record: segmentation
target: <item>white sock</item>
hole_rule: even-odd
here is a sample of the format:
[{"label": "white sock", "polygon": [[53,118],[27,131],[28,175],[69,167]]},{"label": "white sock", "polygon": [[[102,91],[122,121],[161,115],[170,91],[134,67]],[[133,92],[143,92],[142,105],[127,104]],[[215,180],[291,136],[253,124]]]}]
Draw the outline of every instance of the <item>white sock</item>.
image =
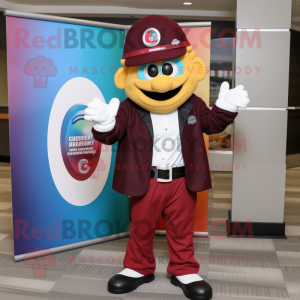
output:
[{"label": "white sock", "polygon": [[121,272],[117,274],[119,274],[129,277],[135,278],[139,278],[145,276],[133,270],[126,268]]},{"label": "white sock", "polygon": [[187,274],[189,275],[177,276],[176,277],[181,283],[186,284],[187,284],[198,281],[202,281],[204,279],[197,274]]}]

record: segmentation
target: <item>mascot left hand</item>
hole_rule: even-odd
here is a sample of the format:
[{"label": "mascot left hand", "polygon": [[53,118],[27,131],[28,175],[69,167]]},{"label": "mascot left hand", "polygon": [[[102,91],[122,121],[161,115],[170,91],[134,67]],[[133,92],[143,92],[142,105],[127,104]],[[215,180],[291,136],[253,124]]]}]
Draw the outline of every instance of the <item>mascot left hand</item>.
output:
[{"label": "mascot left hand", "polygon": [[231,112],[237,112],[238,108],[246,108],[250,100],[249,100],[247,91],[245,90],[243,85],[240,85],[233,89],[229,89],[229,85],[228,82],[223,82],[221,86],[218,98],[215,104],[220,108]]}]

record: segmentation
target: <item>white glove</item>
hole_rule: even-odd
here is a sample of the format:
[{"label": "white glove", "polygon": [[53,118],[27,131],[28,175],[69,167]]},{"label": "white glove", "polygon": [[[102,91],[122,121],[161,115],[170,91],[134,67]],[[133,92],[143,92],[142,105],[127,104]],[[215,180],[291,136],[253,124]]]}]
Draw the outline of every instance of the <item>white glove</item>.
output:
[{"label": "white glove", "polygon": [[229,83],[225,81],[224,81],[221,86],[218,98],[215,104],[217,106],[222,109],[232,112],[237,112],[238,108],[246,108],[248,103],[250,102],[247,91],[244,90],[244,86],[240,85],[231,90],[229,87]]},{"label": "white glove", "polygon": [[116,122],[115,117],[117,114],[120,103],[120,101],[116,98],[111,99],[110,103],[108,104],[107,104],[103,102],[98,98],[94,98],[91,102],[87,104],[88,108],[85,109],[85,113],[84,120],[94,122],[93,128],[97,131],[100,132],[107,132],[111,131],[114,127]]}]

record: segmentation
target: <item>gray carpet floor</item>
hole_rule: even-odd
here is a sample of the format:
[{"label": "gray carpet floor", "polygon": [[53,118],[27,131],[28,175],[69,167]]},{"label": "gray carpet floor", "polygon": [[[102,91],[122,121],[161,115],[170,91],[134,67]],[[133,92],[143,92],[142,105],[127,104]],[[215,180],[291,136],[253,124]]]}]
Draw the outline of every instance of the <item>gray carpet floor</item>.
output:
[{"label": "gray carpet floor", "polygon": [[[108,293],[106,287],[109,278],[123,269],[122,263],[128,239],[126,238],[60,253],[54,254],[56,261],[55,265],[46,267],[46,277],[34,277],[33,267],[22,262],[14,263],[13,256],[12,214],[10,175],[10,164],[0,164],[0,299],[11,300],[40,300],[45,299],[80,300],[105,299],[112,300],[122,298],[128,300],[141,299],[176,300],[185,299],[180,289],[170,284],[166,270],[169,259],[166,238],[162,236],[156,236],[154,242],[154,251],[157,263],[156,278],[154,282],[142,286],[132,293],[121,295],[113,295]],[[225,232],[225,227],[221,223],[217,228],[217,235],[206,239],[194,237],[195,249],[195,257],[201,265],[199,274],[213,286],[215,300],[280,299],[300,300],[300,167],[287,170],[285,209],[286,234],[288,238],[284,240],[258,239],[233,239],[221,237]],[[228,173],[212,172],[213,187],[209,192],[209,221],[226,220],[228,211],[231,207],[231,196],[232,174]],[[94,262],[90,263],[90,256],[94,256]]]}]

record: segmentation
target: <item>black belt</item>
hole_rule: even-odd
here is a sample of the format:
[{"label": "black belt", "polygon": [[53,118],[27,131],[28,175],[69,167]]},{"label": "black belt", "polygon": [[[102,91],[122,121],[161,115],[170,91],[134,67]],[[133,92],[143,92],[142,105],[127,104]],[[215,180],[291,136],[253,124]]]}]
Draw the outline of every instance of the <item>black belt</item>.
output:
[{"label": "black belt", "polygon": [[[170,182],[174,179],[176,179],[181,178],[185,176],[185,167],[174,167],[176,168],[168,167],[160,167],[158,168],[154,166],[151,170],[151,178],[157,178],[157,181],[162,182]],[[171,173],[171,177],[170,175]]]}]

